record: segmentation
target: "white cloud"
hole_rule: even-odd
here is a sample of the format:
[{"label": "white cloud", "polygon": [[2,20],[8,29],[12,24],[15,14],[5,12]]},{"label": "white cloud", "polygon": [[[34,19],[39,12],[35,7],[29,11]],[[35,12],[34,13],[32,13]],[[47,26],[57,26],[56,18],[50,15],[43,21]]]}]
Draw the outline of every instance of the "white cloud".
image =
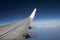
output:
[{"label": "white cloud", "polygon": [[32,25],[36,26],[37,27],[60,27],[60,20],[47,20],[49,21],[46,20],[44,21],[37,21],[32,23]]}]

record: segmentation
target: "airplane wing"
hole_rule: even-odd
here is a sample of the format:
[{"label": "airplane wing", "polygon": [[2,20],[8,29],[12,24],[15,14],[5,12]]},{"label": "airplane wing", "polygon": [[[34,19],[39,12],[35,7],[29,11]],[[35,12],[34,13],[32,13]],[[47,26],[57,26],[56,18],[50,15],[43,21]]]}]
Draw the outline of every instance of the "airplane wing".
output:
[{"label": "airplane wing", "polygon": [[35,15],[36,11],[36,8],[35,8],[32,13],[31,16],[24,20],[14,23],[13,23],[6,25],[0,27],[0,39],[3,40],[1,39],[6,40],[4,39],[9,40],[11,39],[12,40],[18,39],[23,40],[24,38],[24,36],[26,36],[28,29],[30,25],[30,23],[33,19]]}]

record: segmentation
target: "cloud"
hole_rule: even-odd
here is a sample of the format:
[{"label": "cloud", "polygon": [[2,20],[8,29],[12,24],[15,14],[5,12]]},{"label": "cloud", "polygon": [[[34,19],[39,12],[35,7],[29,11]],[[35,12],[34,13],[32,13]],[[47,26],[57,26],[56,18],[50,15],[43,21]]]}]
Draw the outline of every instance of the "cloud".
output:
[{"label": "cloud", "polygon": [[43,21],[37,21],[32,23],[31,25],[33,25],[37,27],[60,27],[60,20],[47,20]]}]

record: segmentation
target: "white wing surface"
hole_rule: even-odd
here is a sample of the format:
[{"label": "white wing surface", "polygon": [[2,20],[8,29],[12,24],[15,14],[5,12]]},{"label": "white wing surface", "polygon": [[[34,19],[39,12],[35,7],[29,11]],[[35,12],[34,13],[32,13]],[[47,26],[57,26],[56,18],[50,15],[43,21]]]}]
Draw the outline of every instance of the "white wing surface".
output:
[{"label": "white wing surface", "polygon": [[33,19],[35,15],[36,11],[36,8],[35,8],[32,13],[31,16],[26,19],[19,22],[13,23],[6,25],[0,27],[0,39],[3,40],[18,40],[16,39],[24,40],[26,38],[24,37],[27,33],[28,29],[30,25],[30,23]]}]

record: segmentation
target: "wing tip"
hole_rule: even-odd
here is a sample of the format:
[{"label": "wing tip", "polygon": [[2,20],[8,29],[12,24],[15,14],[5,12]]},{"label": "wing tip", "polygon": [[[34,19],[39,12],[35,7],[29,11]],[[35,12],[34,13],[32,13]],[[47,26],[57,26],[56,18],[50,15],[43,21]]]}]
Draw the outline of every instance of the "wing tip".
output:
[{"label": "wing tip", "polygon": [[35,8],[30,16],[30,18],[33,18],[35,15],[37,8]]},{"label": "wing tip", "polygon": [[34,17],[36,12],[37,8],[35,8],[29,18],[30,18],[32,21]]}]

